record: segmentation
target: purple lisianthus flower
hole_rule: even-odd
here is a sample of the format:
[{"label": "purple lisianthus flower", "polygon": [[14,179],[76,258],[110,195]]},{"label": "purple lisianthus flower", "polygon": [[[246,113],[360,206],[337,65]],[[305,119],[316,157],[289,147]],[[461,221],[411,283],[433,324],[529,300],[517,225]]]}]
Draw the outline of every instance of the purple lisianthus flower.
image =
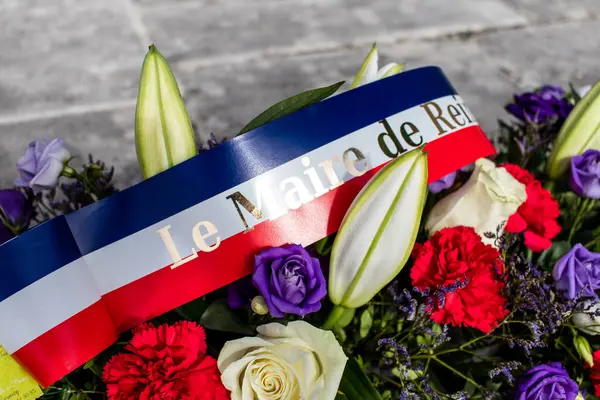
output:
[{"label": "purple lisianthus flower", "polygon": [[228,304],[231,309],[235,309],[250,305],[251,301],[258,293],[252,282],[252,277],[249,275],[236,281],[227,286],[227,298]]},{"label": "purple lisianthus flower", "polygon": [[571,158],[570,184],[571,188],[577,195],[593,199],[600,199],[600,150],[588,150],[580,155],[575,156]]},{"label": "purple lisianthus flower", "polygon": [[568,373],[559,362],[550,362],[552,363],[538,365],[532,368],[523,375],[517,386],[515,394],[515,400],[548,400],[552,399],[561,400],[573,400],[579,395],[579,389],[577,383],[569,377]]},{"label": "purple lisianthus flower", "polygon": [[506,105],[505,109],[516,118],[524,122],[533,122],[542,124],[550,121],[554,119],[561,120],[565,120],[572,110],[574,105],[565,98],[565,92],[561,87],[546,85],[531,92],[527,92],[514,96],[514,102]]},{"label": "purple lisianthus flower", "polygon": [[65,164],[71,157],[69,150],[65,147],[62,139],[55,139],[51,141],[46,140],[31,142],[23,155],[19,159],[16,166],[20,176],[16,180],[16,185],[22,187],[31,187],[36,193],[42,190],[51,189],[55,187],[62,172]]},{"label": "purple lisianthus flower", "polygon": [[553,272],[553,277],[556,283],[558,289],[564,291],[565,298],[574,299],[579,293],[583,291],[582,297],[589,297],[598,299],[595,290],[600,288],[600,253],[595,253],[588,250],[581,244],[576,244],[570,251],[560,258],[554,267]]},{"label": "purple lisianthus flower", "polygon": [[456,178],[457,173],[458,172],[454,171],[435,181],[428,185],[430,192],[434,193],[438,193],[442,191],[449,188],[453,185]]},{"label": "purple lisianthus flower", "polygon": [[286,314],[294,314],[302,316],[318,311],[321,307],[321,301],[327,293],[325,279],[318,259],[311,257],[305,249],[299,245],[292,244],[287,246],[272,248],[263,251],[255,257],[255,267],[252,278],[254,285],[265,299],[269,309],[269,313],[274,317],[281,318]]},{"label": "purple lisianthus flower", "polygon": [[34,212],[32,202],[25,194],[18,190],[11,189],[0,190],[0,244],[14,237],[14,234],[19,233],[27,229],[29,225]]}]

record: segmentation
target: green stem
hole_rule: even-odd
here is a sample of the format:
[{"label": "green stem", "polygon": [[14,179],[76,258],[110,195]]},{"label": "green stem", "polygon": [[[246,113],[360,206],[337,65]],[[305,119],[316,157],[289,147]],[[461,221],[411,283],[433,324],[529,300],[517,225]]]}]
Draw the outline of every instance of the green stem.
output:
[{"label": "green stem", "polygon": [[486,391],[484,387],[479,384],[469,377],[465,375],[448,364],[436,357],[433,357],[433,360],[437,362],[458,376],[462,378],[466,381],[470,383],[481,391],[484,392]]},{"label": "green stem", "polygon": [[556,184],[554,180],[547,180],[544,185],[544,188],[551,192],[553,192],[554,187],[555,189],[555,184]]},{"label": "green stem", "polygon": [[334,307],[322,327],[323,329],[330,330],[333,328],[345,313],[347,309],[347,308],[338,305],[334,305]]},{"label": "green stem", "polygon": [[593,205],[593,199],[587,198],[581,201],[579,205],[579,209],[576,216],[570,231],[568,239],[568,242],[571,243],[574,235],[579,228],[584,217],[586,213],[590,210]]}]

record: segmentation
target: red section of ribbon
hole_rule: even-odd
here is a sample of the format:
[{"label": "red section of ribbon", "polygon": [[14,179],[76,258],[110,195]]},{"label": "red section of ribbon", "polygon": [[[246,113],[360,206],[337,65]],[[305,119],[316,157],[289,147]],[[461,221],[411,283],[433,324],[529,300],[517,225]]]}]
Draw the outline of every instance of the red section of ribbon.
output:
[{"label": "red section of ribbon", "polygon": [[62,378],[113,344],[118,338],[117,332],[104,304],[103,299],[99,301],[45,333],[15,352],[13,356],[22,366],[26,367],[39,384],[46,387]]},{"label": "red section of ribbon", "polygon": [[[252,271],[254,254],[265,248],[291,243],[309,245],[338,230],[347,210],[358,193],[382,165],[341,185],[300,208],[272,221],[266,221],[255,226],[251,232],[238,234],[223,241],[217,251],[206,253],[199,253],[197,258],[175,269],[167,267],[118,289],[104,296],[115,323],[120,330],[125,330],[210,292],[242,277]],[[426,146],[429,164],[429,183],[478,159],[496,153],[493,146],[477,125],[440,138]]]},{"label": "red section of ribbon", "polygon": [[[66,375],[106,348],[116,340],[114,326],[121,332],[126,330],[228,284],[252,272],[254,255],[262,249],[289,243],[298,243],[306,246],[337,231],[349,206],[362,188],[383,165],[349,181],[309,203],[275,220],[259,223],[251,232],[241,233],[222,241],[217,251],[199,253],[197,258],[175,269],[168,266],[103,296],[102,301],[79,313],[28,344],[14,354],[17,360],[29,368],[31,373],[42,385],[47,386]],[[481,158],[496,153],[492,145],[478,126],[472,126],[442,137],[426,145],[429,164],[429,183],[434,181]],[[111,311],[110,317],[106,314],[106,309]]]}]

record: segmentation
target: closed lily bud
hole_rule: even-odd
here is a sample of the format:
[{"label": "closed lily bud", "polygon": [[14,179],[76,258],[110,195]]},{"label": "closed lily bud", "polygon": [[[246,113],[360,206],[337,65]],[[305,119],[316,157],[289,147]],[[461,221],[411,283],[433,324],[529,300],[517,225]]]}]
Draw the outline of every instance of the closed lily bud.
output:
[{"label": "closed lily bud", "polygon": [[264,297],[262,296],[257,296],[252,299],[251,304],[251,308],[253,312],[259,315],[265,315],[269,313],[268,305],[267,304]]},{"label": "closed lily bud", "polygon": [[175,78],[167,62],[154,45],[150,47],[142,67],[136,111],[135,124],[135,138],[137,155],[144,177],[148,178],[161,172],[196,155],[197,151],[192,126],[187,113]]},{"label": "closed lily bud", "polygon": [[444,228],[459,226],[473,227],[485,243],[493,245],[495,239],[486,237],[484,233],[489,232],[496,233],[498,227],[508,220],[510,216],[516,212],[519,207],[527,198],[525,186],[513,177],[506,169],[496,166],[492,161],[482,158],[476,162],[474,171],[470,178],[461,188],[441,199],[432,209],[425,224],[425,228],[430,235]]},{"label": "closed lily bud", "polygon": [[578,353],[582,358],[590,367],[594,367],[593,353],[590,345],[586,338],[582,336],[575,336],[573,342],[574,346]]},{"label": "closed lily bud", "polygon": [[590,149],[600,150],[600,81],[593,86],[577,104],[568,117],[562,127],[556,140],[547,165],[547,172],[551,179],[556,179],[562,176],[568,171],[571,157],[581,154]]},{"label": "closed lily bud", "polygon": [[587,299],[583,301],[583,311],[581,312],[574,313],[571,318],[571,322],[582,332],[594,336],[600,334],[600,313],[600,303],[595,300]]},{"label": "closed lily bud", "polygon": [[378,53],[375,43],[362,65],[355,79],[351,85],[351,89],[367,84],[380,79],[400,73],[404,69],[404,64],[390,63],[379,69],[378,64]]},{"label": "closed lily bud", "polygon": [[[334,322],[343,316],[347,309],[357,308],[365,304],[370,300],[401,271],[410,256],[419,228],[427,191],[427,155],[419,150],[415,150],[392,161],[373,177],[357,196],[346,215],[333,245],[328,289],[330,298],[334,305],[339,306],[332,313]],[[336,325],[330,321],[328,325]]]}]

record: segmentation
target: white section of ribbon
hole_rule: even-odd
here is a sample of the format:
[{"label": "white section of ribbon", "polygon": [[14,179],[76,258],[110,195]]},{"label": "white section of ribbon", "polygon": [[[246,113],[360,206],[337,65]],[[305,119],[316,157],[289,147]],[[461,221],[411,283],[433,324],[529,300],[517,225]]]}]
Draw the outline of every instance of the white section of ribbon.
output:
[{"label": "white section of ribbon", "polygon": [[[225,197],[238,190],[255,205],[259,204],[256,192],[256,187],[270,181],[279,206],[284,206],[284,193],[279,186],[286,178],[295,177],[301,179],[312,197],[316,193],[310,180],[304,173],[307,168],[302,162],[303,157],[309,158],[325,188],[330,186],[329,180],[320,163],[336,156],[341,160],[344,151],[350,148],[357,148],[364,154],[368,171],[390,160],[380,149],[377,138],[385,129],[383,125],[376,122],[277,167],[260,176],[245,182],[118,241],[89,254],[65,266],[28,286],[0,303],[0,341],[9,353],[13,353],[23,346],[92,305],[103,295],[119,288],[172,264],[172,260],[157,230],[169,225],[172,238],[181,255],[185,257],[196,247],[192,238],[192,229],[199,221],[209,221],[217,227],[221,242],[243,231],[244,226],[232,202]],[[400,135],[400,126],[405,122],[410,122],[419,128],[419,133],[411,137],[415,141],[421,135],[425,144],[440,137],[437,129],[420,105],[386,118],[404,148],[411,150],[416,147],[407,145]],[[354,177],[346,171],[342,162],[337,161],[332,163],[339,180],[344,182]],[[462,103],[460,96],[446,96],[434,100],[444,110],[451,104]],[[263,211],[265,218],[259,221],[254,220],[250,214],[243,211],[249,224],[257,224],[275,216],[267,206]],[[469,112],[472,122],[448,131],[444,136],[477,124]],[[264,157],[265,154],[248,155],[248,157]],[[364,166],[356,165],[362,171]]]},{"label": "white section of ribbon", "polygon": [[21,290],[0,303],[0,341],[8,353],[13,353],[28,343],[92,305],[101,298],[96,285],[91,276],[84,259],[80,258],[64,266]]},{"label": "white section of ribbon", "polygon": [[[279,204],[284,205],[283,194],[278,185],[286,178],[296,177],[302,180],[312,196],[316,193],[305,173],[306,167],[302,163],[302,158],[307,157],[311,160],[310,167],[315,167],[323,185],[329,187],[329,181],[323,169],[317,165],[336,156],[341,160],[344,151],[351,147],[359,149],[365,156],[369,170],[391,160],[382,151],[378,143],[378,135],[386,130],[381,123],[375,122],[273,169],[262,175],[245,182],[176,214],[158,223],[141,230],[130,236],[113,243],[84,256],[103,294],[110,292],[172,264],[172,260],[156,230],[170,226],[170,233],[179,252],[184,257],[190,255],[196,247],[192,239],[192,229],[199,221],[209,221],[217,227],[219,236],[222,241],[244,230],[244,226],[231,200],[225,198],[238,190],[255,205],[259,204],[256,192],[257,188],[269,181]],[[411,150],[416,147],[407,144],[401,137],[400,126],[405,122],[410,122],[419,128],[419,133],[413,135],[412,139],[416,141],[420,134],[423,138],[423,145],[440,137],[438,129],[421,106],[416,106],[386,118],[399,140],[406,149]],[[433,100],[444,112],[445,117],[450,121],[447,110],[448,105],[462,104],[462,98],[450,95]],[[345,170],[342,162],[332,162],[338,177],[344,182],[353,177]],[[470,123],[463,117],[465,124],[452,130],[443,125],[448,131],[444,136],[477,124],[469,110]],[[266,209],[263,204],[264,221],[273,216],[274,210]],[[249,224],[256,222],[251,215],[243,211]],[[264,157],[264,154],[248,154],[248,159]],[[316,136],[320,132],[310,132]]]}]

